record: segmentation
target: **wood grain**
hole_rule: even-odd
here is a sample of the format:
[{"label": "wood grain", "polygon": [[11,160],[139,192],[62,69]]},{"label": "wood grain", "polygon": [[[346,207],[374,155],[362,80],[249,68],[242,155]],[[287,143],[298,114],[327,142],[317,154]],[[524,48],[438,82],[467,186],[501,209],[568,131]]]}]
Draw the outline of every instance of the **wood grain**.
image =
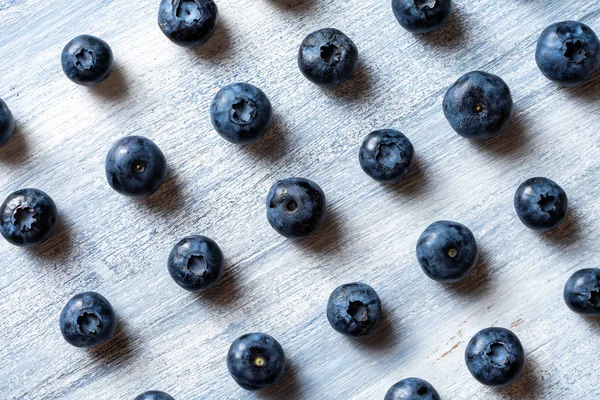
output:
[{"label": "wood grain", "polygon": [[[429,380],[445,399],[591,399],[600,397],[598,352],[600,322],[572,314],[561,300],[564,282],[575,269],[599,266],[600,212],[598,177],[600,170],[600,73],[578,89],[563,89],[544,79],[534,63],[535,40],[546,25],[560,20],[579,19],[600,33],[600,8],[597,0],[458,0],[449,24],[436,33],[416,37],[404,31],[394,19],[389,1],[307,0],[217,0],[222,20],[213,38],[199,50],[184,50],[167,41],[156,24],[158,1],[0,0],[0,92],[18,121],[18,133],[0,152],[0,197],[22,187],[40,187],[55,199],[62,219],[56,235],[40,249],[26,251],[0,240],[0,399],[130,399],[150,388],[165,390],[178,399],[380,399],[394,382],[413,375]],[[455,135],[443,117],[441,102],[446,88],[464,72],[481,69],[501,76],[512,89],[516,116],[503,136],[485,143],[474,143]],[[479,267],[464,283],[445,287],[426,278],[415,261],[414,246],[425,226],[438,219],[456,220],[472,228],[483,252]],[[146,135],[159,145],[168,159],[171,174],[161,190],[147,201],[129,200],[112,191],[104,178],[104,156],[117,138],[132,134]],[[315,237],[302,241],[284,240],[266,223],[264,198],[275,179],[299,175],[316,181],[327,194],[330,214],[325,226]],[[209,102],[220,87],[239,80],[258,85],[272,100],[276,122],[262,142],[242,148],[222,140],[212,128],[208,114]],[[463,362],[465,344],[476,331],[491,325],[509,327],[521,338],[527,353],[527,371],[517,383],[505,389],[484,388],[471,377]],[[303,78],[296,66],[297,47],[306,34],[321,27],[336,27],[352,38],[362,54],[360,70],[353,80],[335,89],[320,89]],[[290,362],[281,386],[263,393],[246,393],[229,378],[224,359],[229,345],[238,336],[249,331],[267,331],[282,343]],[[227,258],[227,272],[220,286],[202,295],[188,294],[175,285],[165,269],[169,250],[182,236],[201,233],[217,240]],[[103,347],[89,351],[73,348],[62,339],[58,326],[59,311],[71,296],[83,290],[97,290],[111,301],[119,317],[118,335]],[[382,298],[385,316],[380,327],[364,341],[348,340],[330,329],[324,311],[328,295],[339,284],[361,280],[373,286]],[[399,184],[385,187],[369,179],[357,164],[361,137],[378,128],[398,128],[412,140],[417,154],[417,168]],[[513,211],[512,196],[520,182],[532,176],[548,176],[567,190],[571,206],[568,221],[556,232],[541,235],[524,228]],[[82,32],[100,36],[113,47],[117,67],[108,80],[92,90],[74,85],[63,75],[60,64],[62,46]]]}]

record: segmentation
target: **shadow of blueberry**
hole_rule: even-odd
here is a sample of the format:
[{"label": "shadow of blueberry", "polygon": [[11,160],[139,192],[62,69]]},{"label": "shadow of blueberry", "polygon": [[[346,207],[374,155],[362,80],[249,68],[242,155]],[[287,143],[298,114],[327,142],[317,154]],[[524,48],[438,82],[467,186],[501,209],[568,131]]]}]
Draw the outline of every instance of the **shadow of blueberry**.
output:
[{"label": "shadow of blueberry", "polygon": [[373,84],[371,76],[362,59],[359,60],[359,65],[353,77],[338,85],[334,86],[321,86],[320,89],[330,97],[345,103],[367,103],[373,92]]},{"label": "shadow of blueberry", "polygon": [[286,132],[283,125],[277,116],[278,115],[274,115],[272,124],[271,126],[263,138],[244,147],[249,153],[259,159],[266,159],[270,161],[275,161],[281,158],[285,153],[287,142]]},{"label": "shadow of blueberry", "polygon": [[165,181],[154,194],[147,198],[136,198],[132,199],[136,204],[147,209],[165,216],[180,212],[182,211],[183,203],[183,199],[181,191],[181,183],[178,177],[173,170],[169,167]]},{"label": "shadow of blueberry", "polygon": [[65,212],[61,212],[59,205],[56,229],[48,240],[39,246],[33,247],[26,250],[35,256],[46,261],[65,261],[73,254],[74,250],[71,228],[67,218],[65,216]]},{"label": "shadow of blueberry", "polygon": [[575,206],[570,202],[568,209],[566,218],[556,229],[539,234],[553,243],[562,247],[572,246],[580,242],[583,238],[583,233],[578,216],[578,212]]},{"label": "shadow of blueberry", "polygon": [[418,196],[426,192],[428,184],[428,178],[426,172],[425,165],[421,156],[416,153],[412,165],[406,176],[405,176],[399,181],[395,183],[386,185],[384,183],[384,189],[393,194],[403,198],[407,197],[410,198]]},{"label": "shadow of blueberry", "polygon": [[278,8],[282,10],[297,13],[305,13],[309,11],[316,11],[318,8],[318,0],[265,0],[269,3],[274,5]]},{"label": "shadow of blueberry", "polygon": [[12,136],[6,144],[0,147],[0,164],[21,164],[25,162],[29,156],[29,150],[26,135],[18,121],[16,123],[15,130]]},{"label": "shadow of blueberry", "polygon": [[400,342],[398,335],[394,330],[394,324],[391,320],[384,303],[382,305],[380,319],[372,332],[368,335],[357,337],[347,337],[348,341],[363,348],[363,350],[370,352],[390,352],[395,345]]},{"label": "shadow of blueberry", "polygon": [[527,353],[525,360],[525,368],[523,374],[519,377],[517,381],[510,385],[505,387],[496,387],[492,389],[503,398],[535,400],[540,399],[545,399],[546,397],[540,392],[542,388],[541,382],[543,378],[538,372],[538,367],[535,359],[536,358]]},{"label": "shadow of blueberry", "polygon": [[298,399],[302,398],[302,387],[303,387],[299,381],[298,377],[296,364],[293,362],[293,358],[286,353],[286,368],[281,382],[275,387],[259,392],[259,396],[263,398],[277,400],[281,400]]},{"label": "shadow of blueberry", "polygon": [[213,60],[225,58],[230,54],[232,45],[231,33],[226,23],[220,15],[216,30],[208,41],[202,45],[189,49],[185,49],[184,51],[188,52],[198,58],[204,60]]},{"label": "shadow of blueberry", "polygon": [[123,70],[116,62],[111,73],[105,80],[94,86],[90,86],[88,89],[92,94],[105,99],[111,99],[118,100],[124,98],[128,95],[128,88]]},{"label": "shadow of blueberry", "polygon": [[484,298],[487,295],[492,286],[491,274],[491,267],[485,251],[484,251],[479,244],[479,258],[476,266],[470,274],[461,282],[452,284],[442,284],[445,290],[471,300]]},{"label": "shadow of blueberry", "polygon": [[201,302],[210,302],[212,305],[220,307],[226,307],[230,308],[236,304],[240,298],[239,293],[240,287],[237,275],[230,265],[225,261],[224,273],[219,282],[214,287],[204,290],[191,293]]},{"label": "shadow of blueberry", "polygon": [[342,226],[338,216],[338,212],[328,203],[327,211],[327,215],[324,223],[314,234],[306,238],[293,240],[293,243],[307,250],[318,253],[322,253],[334,250],[340,247],[343,242]]},{"label": "shadow of blueberry", "polygon": [[592,327],[596,329],[600,330],[600,318],[596,316],[581,316],[581,318],[585,320],[585,322],[589,324]]},{"label": "shadow of blueberry", "polygon": [[113,337],[103,344],[99,346],[87,349],[87,350],[91,357],[97,360],[101,360],[107,369],[115,368],[132,357],[134,352],[133,343],[133,339],[130,334],[128,326],[124,323],[124,319],[117,314],[117,328]]},{"label": "shadow of blueberry", "polygon": [[[467,30],[464,24],[464,18],[460,13],[455,10],[453,10],[447,22],[443,26],[438,29],[428,33],[414,35],[421,43],[427,46],[438,48],[444,48],[451,49],[465,43],[467,39]],[[404,30],[400,25],[398,28]]]},{"label": "shadow of blueberry", "polygon": [[486,140],[481,141],[477,140],[472,140],[468,142],[479,151],[483,151],[493,153],[502,156],[518,156],[523,155],[529,152],[530,135],[528,134],[524,117],[525,113],[519,110],[519,105],[515,103],[512,117],[507,126],[501,134],[496,137]]},{"label": "shadow of blueberry", "polygon": [[579,86],[569,87],[563,87],[558,84],[554,83],[553,85],[558,86],[560,90],[564,90],[568,93],[570,97],[576,98],[580,98],[588,102],[595,102],[600,100],[600,68],[586,82]]}]

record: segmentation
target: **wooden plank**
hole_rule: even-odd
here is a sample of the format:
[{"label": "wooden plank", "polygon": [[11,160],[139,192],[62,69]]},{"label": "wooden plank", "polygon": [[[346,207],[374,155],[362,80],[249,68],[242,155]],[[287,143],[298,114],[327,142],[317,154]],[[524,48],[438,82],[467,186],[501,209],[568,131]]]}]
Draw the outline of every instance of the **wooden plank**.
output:
[{"label": "wooden plank", "polygon": [[[38,187],[55,198],[62,222],[53,239],[38,250],[21,250],[1,240],[0,309],[0,399],[130,399],[150,387],[167,391],[178,399],[379,399],[398,379],[415,375],[431,381],[445,399],[586,399],[599,398],[597,353],[600,323],[573,315],[562,302],[562,287],[573,270],[599,266],[599,175],[600,73],[576,90],[559,88],[542,77],[534,62],[535,40],[546,25],[565,19],[581,20],[600,32],[600,9],[597,1],[458,1],[448,26],[433,34],[416,37],[400,29],[387,2],[315,0],[218,0],[221,22],[213,38],[199,50],[185,50],[170,43],[159,30],[156,19],[158,4],[121,1],[0,0],[0,92],[18,121],[18,134],[0,152],[0,197],[22,187]],[[456,136],[444,119],[440,101],[446,89],[459,76],[473,69],[499,74],[511,88],[515,102],[515,118],[503,136],[481,145]],[[471,227],[484,255],[475,273],[463,284],[444,287],[424,277],[413,254],[416,241],[425,226],[437,219],[453,219]],[[158,193],[146,201],[133,201],[113,193],[104,177],[104,156],[115,139],[132,134],[146,135],[159,145],[169,161],[170,176]],[[296,243],[279,237],[266,221],[264,199],[273,181],[288,176],[305,176],[319,183],[328,197],[330,217],[316,237]],[[218,88],[235,81],[247,81],[262,88],[272,101],[276,117],[274,127],[260,143],[243,148],[225,142],[213,131],[207,109]],[[465,344],[476,331],[491,325],[510,327],[521,339],[528,355],[525,375],[509,389],[489,389],[472,379],[463,362]],[[335,89],[320,89],[303,78],[296,66],[297,49],[305,34],[322,27],[338,27],[354,40],[361,54],[361,69],[353,80]],[[236,337],[250,331],[267,331],[282,343],[290,362],[284,383],[265,393],[246,393],[229,378],[225,363],[226,350]],[[169,250],[182,236],[199,233],[215,238],[227,257],[227,273],[221,285],[204,295],[188,294],[175,285],[165,269]],[[72,348],[62,339],[58,326],[59,311],[71,296],[83,290],[96,290],[111,300],[120,320],[116,339],[93,351]],[[360,280],[371,284],[381,296],[386,314],[381,326],[363,343],[343,338],[329,327],[324,311],[329,293],[339,284]],[[360,170],[357,153],[363,135],[386,126],[403,131],[415,145],[417,169],[396,186],[378,185]],[[525,229],[514,213],[511,199],[520,181],[539,175],[550,177],[566,189],[571,205],[569,220],[557,231],[542,236]],[[79,88],[62,75],[59,52],[72,37],[85,32],[101,37],[113,47],[117,70],[96,89]]]}]

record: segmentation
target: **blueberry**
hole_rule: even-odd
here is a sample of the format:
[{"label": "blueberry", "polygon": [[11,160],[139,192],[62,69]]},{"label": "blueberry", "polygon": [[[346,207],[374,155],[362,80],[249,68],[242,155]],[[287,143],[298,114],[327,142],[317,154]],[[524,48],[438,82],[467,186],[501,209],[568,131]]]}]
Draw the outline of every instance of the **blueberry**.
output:
[{"label": "blueberry", "polygon": [[566,21],[553,24],[546,28],[541,34],[537,42],[536,57],[536,63],[543,74],[549,79],[565,86],[576,86],[587,80],[600,66],[600,42],[593,30],[583,23],[572,21]]},{"label": "blueberry", "polygon": [[336,288],[331,294],[329,298],[326,311],[328,320],[333,329],[342,334],[355,337],[367,335],[374,330],[380,318],[381,310],[381,302],[379,297],[373,288],[366,284],[358,282],[341,285]]},{"label": "blueberry", "polygon": [[56,228],[58,215],[55,203],[47,194],[40,190],[36,189],[20,189],[9,195],[0,207],[0,232],[5,239],[10,243],[17,246],[26,247],[34,247],[44,242],[52,235]]},{"label": "blueberry", "polygon": [[134,400],[175,400],[173,397],[168,394],[164,392],[155,390],[150,390],[152,391],[147,391],[137,396]]},{"label": "blueberry", "polygon": [[13,116],[10,110],[5,102],[0,98],[0,146],[5,145],[13,135],[15,130],[15,121]]},{"label": "blueberry", "polygon": [[94,292],[84,292],[76,295],[69,300],[63,309],[60,316],[60,326],[61,332],[65,340],[70,344],[77,347],[92,347],[100,345],[108,341],[113,335],[116,329],[116,318],[112,307],[108,300],[99,294]]},{"label": "blueberry", "polygon": [[568,280],[565,286],[563,294],[567,306],[573,311],[580,314],[594,316],[600,316],[600,269],[594,268],[577,270]]},{"label": "blueberry", "polygon": [[566,217],[568,205],[568,199],[564,190],[558,184],[547,178],[537,177],[528,179],[519,186],[514,197],[514,206],[517,214],[522,223],[531,229],[538,231],[545,231],[553,229],[559,226]]},{"label": "blueberry", "polygon": [[62,52],[61,61],[63,70],[66,76],[72,81],[78,84],[86,86],[92,86],[98,84],[109,76],[113,67],[113,54],[109,45],[101,39],[90,35],[82,35],[74,38],[66,45]]},{"label": "blueberry", "polygon": [[330,28],[326,28],[314,32],[308,35],[301,44],[298,55],[298,66],[303,75],[310,81],[318,85],[327,86],[332,86],[337,85],[351,78],[354,74],[358,66],[358,51],[354,43],[342,32],[336,29]]},{"label": "blueberry", "polygon": [[440,400],[440,396],[433,386],[428,382],[419,378],[407,378],[398,382],[391,387],[386,394],[384,400]]},{"label": "blueberry", "polygon": [[425,33],[433,31],[441,27],[447,20],[451,13],[452,7],[452,0],[392,0],[392,7],[395,17],[403,28],[413,33]]},{"label": "blueberry", "polygon": [[281,380],[284,374],[286,361],[283,349],[279,343],[270,335],[263,333],[250,333],[237,338],[232,344],[228,352],[226,361],[229,372],[238,385],[247,390],[257,390],[276,386]]},{"label": "blueberry", "polygon": [[105,163],[105,171],[108,182],[113,189],[123,195],[140,198],[152,195],[164,181],[167,175],[167,165],[165,157],[157,145],[147,138],[138,136],[131,136],[118,140],[109,151]]},{"label": "blueberry", "polygon": [[467,367],[474,378],[484,385],[493,386],[506,386],[516,381],[523,372],[525,365],[525,356],[523,348],[520,341],[516,335],[508,329],[497,327],[492,327],[481,330],[473,336],[467,345],[465,353],[465,359]]},{"label": "blueberry", "polygon": [[326,217],[326,198],[321,188],[313,181],[302,178],[288,178],[276,182],[271,188],[267,196],[267,218],[271,226],[280,234],[288,238],[301,238],[306,237],[316,232],[323,223]]},{"label": "blueberry", "polygon": [[414,149],[410,141],[405,135],[398,131],[390,129],[382,129],[370,133],[364,139],[359,152],[359,159],[361,167],[365,173],[377,181],[389,183],[398,181],[407,174],[413,162]]},{"label": "blueberry", "polygon": [[259,88],[247,83],[236,83],[223,87],[215,96],[210,107],[211,121],[215,129],[222,137],[230,142],[238,144],[248,144],[261,139],[269,128],[272,121],[272,108],[268,97]]},{"label": "blueberry", "polygon": [[439,282],[448,283],[454,283],[465,279],[477,264],[478,256],[478,247],[474,236],[470,229],[460,223],[449,221],[437,221],[428,226],[418,239],[416,250],[417,259],[422,269],[428,277]]},{"label": "blueberry", "polygon": [[495,75],[479,71],[473,71],[462,76],[448,89],[443,100],[443,108],[445,116],[452,128],[461,136],[471,139],[488,139],[499,135],[508,124],[512,114],[513,104],[510,89],[502,79]]},{"label": "blueberry", "polygon": [[187,47],[195,47],[204,44],[212,35],[216,29],[218,20],[218,11],[217,6],[213,0],[161,0],[158,16],[158,23],[162,31],[171,41],[180,46]]},{"label": "blueberry", "polygon": [[176,283],[183,288],[190,291],[197,291],[215,286],[223,274],[223,266],[224,262],[222,252],[216,242],[209,238],[204,236],[197,235],[184,238],[176,244],[169,255],[168,264],[168,269],[171,276]]}]

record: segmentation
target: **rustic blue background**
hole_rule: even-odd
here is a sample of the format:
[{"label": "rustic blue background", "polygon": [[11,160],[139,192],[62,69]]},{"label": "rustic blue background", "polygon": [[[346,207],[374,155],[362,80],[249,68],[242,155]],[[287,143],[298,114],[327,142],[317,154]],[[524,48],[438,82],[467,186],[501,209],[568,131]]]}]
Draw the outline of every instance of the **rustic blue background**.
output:
[{"label": "rustic blue background", "polygon": [[[0,198],[21,187],[38,187],[53,196],[61,213],[61,225],[52,239],[38,250],[25,251],[0,240],[0,399],[129,399],[149,388],[162,389],[181,399],[382,399],[389,386],[405,376],[419,376],[433,383],[444,399],[591,399],[600,397],[598,351],[600,323],[571,313],[562,302],[562,289],[568,276],[579,268],[598,267],[600,230],[599,173],[600,73],[578,89],[562,89],[544,78],[534,63],[536,37],[550,23],[568,19],[581,20],[600,33],[600,8],[597,0],[458,0],[449,24],[436,33],[416,37],[403,30],[394,19],[389,0],[217,0],[222,20],[213,38],[202,48],[187,51],[168,42],[156,24],[158,1],[91,0],[0,0],[0,93],[18,120],[18,133],[0,152]],[[470,69],[499,74],[511,88],[515,102],[515,117],[503,136],[482,144],[457,137],[444,119],[441,104],[445,88]],[[472,228],[483,253],[477,270],[462,285],[444,286],[427,279],[416,262],[414,246],[424,227],[438,219],[454,219]],[[262,88],[271,99],[276,116],[274,127],[261,142],[241,149],[221,139],[211,127],[208,106],[217,89],[234,81],[247,81]],[[114,140],[132,134],[148,136],[160,146],[169,161],[170,176],[158,193],[146,201],[129,200],[111,191],[104,176],[104,157]],[[312,239],[296,242],[279,237],[266,222],[264,198],[275,179],[301,175],[319,183],[328,197],[330,215],[323,229]],[[490,325],[509,327],[521,338],[527,353],[527,370],[518,382],[506,389],[484,388],[471,377],[462,360],[466,343],[475,332]],[[225,355],[232,340],[249,331],[267,331],[281,342],[290,360],[284,383],[269,392],[249,394],[238,388],[226,372]],[[353,80],[335,89],[320,89],[302,77],[296,66],[296,51],[305,34],[323,27],[337,27],[353,39],[361,54],[361,68]],[[219,287],[199,296],[183,292],[169,277],[165,263],[172,245],[189,233],[214,237],[227,257],[227,273]],[[97,290],[111,301],[120,319],[116,338],[103,347],[89,351],[70,347],[61,337],[57,322],[61,308],[72,295],[84,290]],[[385,317],[377,331],[363,342],[344,338],[329,327],[324,311],[329,292],[339,284],[360,280],[372,285],[382,297]],[[369,179],[358,166],[358,149],[363,136],[377,128],[398,128],[412,140],[417,154],[416,170],[399,184],[385,187]],[[521,180],[540,175],[555,180],[569,193],[571,215],[558,231],[540,235],[526,229],[513,212],[512,197]],[[112,45],[117,66],[109,79],[94,89],[75,86],[61,73],[60,51],[71,38],[83,32],[99,36]]]}]

